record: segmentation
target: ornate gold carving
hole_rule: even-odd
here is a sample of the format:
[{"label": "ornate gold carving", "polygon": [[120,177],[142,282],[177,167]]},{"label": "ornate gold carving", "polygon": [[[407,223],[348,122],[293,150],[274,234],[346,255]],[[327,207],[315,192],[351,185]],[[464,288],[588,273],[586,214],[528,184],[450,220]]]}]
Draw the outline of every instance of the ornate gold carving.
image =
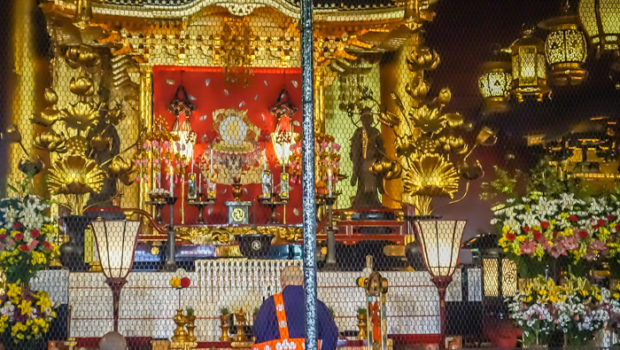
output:
[{"label": "ornate gold carving", "polygon": [[248,226],[220,226],[216,227],[210,226],[175,226],[177,236],[181,239],[192,242],[194,244],[229,244],[234,242],[234,237],[243,235],[260,233],[261,234],[271,234],[279,240],[289,242],[295,242],[302,238],[302,228],[297,226],[260,226],[256,227]]}]

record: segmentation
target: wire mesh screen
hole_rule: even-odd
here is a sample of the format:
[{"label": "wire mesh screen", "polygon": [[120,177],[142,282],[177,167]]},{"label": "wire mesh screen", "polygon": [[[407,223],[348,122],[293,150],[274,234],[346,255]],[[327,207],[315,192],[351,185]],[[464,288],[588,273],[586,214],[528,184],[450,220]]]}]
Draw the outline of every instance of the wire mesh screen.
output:
[{"label": "wire mesh screen", "polygon": [[[212,348],[248,348],[279,325],[274,295],[282,293],[285,307],[299,311],[304,299],[293,296],[283,269],[303,265],[302,153],[302,80],[299,0],[264,1],[152,0],[17,0],[0,2],[6,20],[0,25],[1,108],[0,142],[0,259],[4,287],[0,296],[0,341],[6,349],[121,349],[118,337],[104,335],[114,330],[123,335],[129,349]],[[589,40],[569,76],[552,61],[545,56],[545,41],[550,25],[530,26],[560,14],[566,0],[466,1],[314,0],[313,85],[317,222],[317,279],[320,336],[325,344],[344,349],[381,348],[435,348],[441,342],[451,349],[517,345],[519,329],[510,319],[504,298],[516,296],[526,283],[523,266],[509,259],[496,244],[507,233],[492,225],[493,208],[512,192],[546,193],[578,188],[596,194],[611,192],[618,187],[618,50],[613,41],[601,46]],[[431,248],[434,236],[422,240],[415,223],[420,220],[468,220],[460,241],[455,233]],[[290,337],[303,336],[303,312],[287,313]],[[570,0],[575,11],[604,2]],[[470,240],[491,234],[491,251]],[[597,284],[611,288],[613,280],[596,275]]]}]

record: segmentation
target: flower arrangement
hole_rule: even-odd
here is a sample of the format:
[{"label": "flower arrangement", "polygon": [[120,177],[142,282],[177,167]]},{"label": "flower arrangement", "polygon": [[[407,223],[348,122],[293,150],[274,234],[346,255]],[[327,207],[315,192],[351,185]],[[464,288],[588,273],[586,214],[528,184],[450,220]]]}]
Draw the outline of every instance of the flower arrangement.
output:
[{"label": "flower arrangement", "polygon": [[175,276],[173,276],[170,280],[170,286],[173,288],[178,290],[179,294],[179,310],[181,310],[181,292],[182,290],[187,288],[191,285],[191,281],[189,277],[186,276],[186,271],[183,269],[178,269],[176,272]]},{"label": "flower arrangement", "polygon": [[[319,133],[315,135],[315,139],[316,184],[317,192],[321,194],[326,194],[328,190],[327,187],[330,181],[329,174],[331,168],[331,180],[333,184],[337,183],[340,178],[340,156],[339,152],[341,147],[335,140],[333,136],[327,134]],[[291,184],[300,183],[302,174],[301,139],[299,135],[295,144],[291,145],[291,149],[292,153],[289,159],[289,171],[291,175]]]},{"label": "flower arrangement", "polygon": [[11,343],[18,344],[22,348],[35,348],[28,345],[32,345],[46,333],[48,332],[51,322],[56,316],[47,292],[43,291],[34,291],[22,286],[18,283],[8,283],[6,294],[0,295],[0,332],[3,336],[5,346]]},{"label": "flower arrangement", "polygon": [[[590,283],[585,279],[572,275],[568,275],[562,284],[558,285],[551,279],[546,279],[540,276],[517,292],[515,296],[507,299],[510,318],[517,323],[523,332],[523,341],[527,344],[545,344],[552,332],[557,331],[564,333],[566,343],[573,345],[584,345],[593,339],[595,332],[603,328],[612,313],[620,311],[619,304],[613,301],[612,293],[608,289],[598,287]],[[616,286],[616,290],[620,290],[620,286]]]},{"label": "flower arrangement", "polygon": [[46,268],[49,264],[58,254],[58,247],[50,241],[58,235],[57,228],[44,212],[49,209],[49,204],[33,195],[27,195],[22,198],[17,197],[7,198],[0,200],[0,267],[4,272],[9,283],[22,283],[27,284],[36,272]]},{"label": "flower arrangement", "polygon": [[609,258],[620,257],[617,245],[620,237],[620,205],[614,196],[585,199],[579,199],[570,193],[561,193],[558,198],[549,198],[535,192],[529,196],[516,199],[508,199],[505,204],[494,208],[494,217],[491,223],[497,226],[500,233],[499,245],[509,257],[515,260],[522,258],[534,259],[538,261],[557,259],[567,260],[576,265],[581,262],[594,262]]},{"label": "flower arrangement", "polygon": [[509,316],[521,329],[523,333],[523,341],[527,344],[544,344],[554,329],[553,319],[550,311],[550,304],[558,301],[559,295],[559,287],[550,279],[546,281],[541,277],[526,286],[523,290],[519,290],[514,297],[508,298],[507,305],[509,312]]}]

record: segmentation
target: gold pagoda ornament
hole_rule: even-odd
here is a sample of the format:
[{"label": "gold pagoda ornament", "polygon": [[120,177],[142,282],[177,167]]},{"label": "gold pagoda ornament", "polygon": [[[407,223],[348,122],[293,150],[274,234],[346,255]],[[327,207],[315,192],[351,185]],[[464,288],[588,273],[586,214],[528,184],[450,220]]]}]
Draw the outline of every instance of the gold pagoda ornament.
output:
[{"label": "gold pagoda ornament", "polygon": [[557,86],[572,85],[579,85],[587,77],[587,71],[583,66],[587,57],[587,44],[586,39],[577,15],[570,13],[570,7],[568,1],[564,7],[562,15],[540,22],[538,27],[549,31],[545,41],[545,56],[550,68],[549,75],[549,80],[552,84]]},{"label": "gold pagoda ornament", "polygon": [[540,102],[547,96],[550,90],[547,83],[545,53],[544,48],[545,43],[534,35],[534,28],[525,28],[521,37],[511,44],[512,66],[512,93],[520,103],[529,98],[534,98]]}]

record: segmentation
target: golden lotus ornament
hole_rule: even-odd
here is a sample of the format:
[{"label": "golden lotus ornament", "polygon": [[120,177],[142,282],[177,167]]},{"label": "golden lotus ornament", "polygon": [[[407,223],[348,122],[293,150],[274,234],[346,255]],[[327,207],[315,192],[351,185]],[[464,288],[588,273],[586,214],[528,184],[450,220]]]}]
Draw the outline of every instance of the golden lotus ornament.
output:
[{"label": "golden lotus ornament", "polygon": [[123,184],[127,185],[131,185],[133,182],[133,178],[132,174],[134,170],[133,163],[129,160],[125,159],[120,156],[116,156],[108,167],[108,172],[110,176],[114,178],[118,178]]},{"label": "golden lotus ornament", "polygon": [[71,92],[79,96],[92,96],[94,93],[94,85],[92,79],[84,75],[80,75],[76,80],[76,78],[72,78],[69,85]]},{"label": "golden lotus ornament", "polygon": [[57,194],[83,194],[101,191],[105,177],[105,173],[94,160],[82,156],[70,155],[54,163],[49,173],[48,184],[51,190]]},{"label": "golden lotus ornament", "polygon": [[434,133],[444,128],[446,121],[438,108],[429,108],[426,104],[421,107],[417,108],[413,108],[410,112],[410,118],[415,126],[419,128],[426,133]]},{"label": "golden lotus ornament", "polygon": [[107,151],[110,149],[112,143],[112,139],[110,137],[106,137],[102,135],[95,135],[95,136],[91,138],[89,142],[90,146],[95,152],[99,153]]},{"label": "golden lotus ornament", "polygon": [[77,136],[68,138],[65,142],[66,144],[66,151],[71,155],[81,155],[85,154],[88,149],[88,142],[85,137]]},{"label": "golden lotus ornament", "polygon": [[458,190],[458,183],[459,177],[457,172],[452,163],[448,162],[442,155],[431,154],[433,155],[424,155],[419,158],[408,161],[408,169],[404,172],[403,181],[404,190],[416,196],[441,197],[448,197],[452,198]]},{"label": "golden lotus ornament", "polygon": [[100,64],[100,55],[92,48],[86,45],[81,45],[77,46],[70,46],[65,53],[65,57],[68,64],[73,68],[77,68],[81,66],[88,68],[96,66]]},{"label": "golden lotus ornament", "polygon": [[39,149],[46,150],[50,152],[64,153],[67,149],[64,138],[57,134],[52,131],[44,131],[35,137],[34,142],[34,146]]},{"label": "golden lotus ornament", "polygon": [[63,120],[67,127],[82,131],[87,131],[98,124],[99,110],[93,103],[82,102],[78,102],[63,110],[64,118]]}]

